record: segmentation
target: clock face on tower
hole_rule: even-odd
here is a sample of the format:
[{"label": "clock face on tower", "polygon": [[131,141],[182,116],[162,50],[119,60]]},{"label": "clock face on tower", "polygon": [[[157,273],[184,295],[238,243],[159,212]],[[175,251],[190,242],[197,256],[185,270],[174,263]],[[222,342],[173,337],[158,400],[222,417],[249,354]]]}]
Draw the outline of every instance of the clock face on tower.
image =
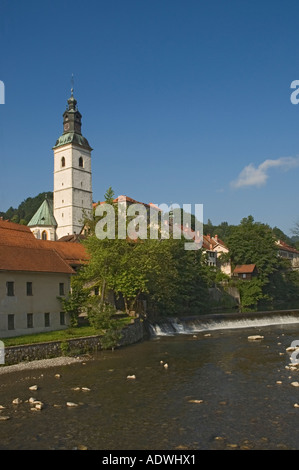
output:
[{"label": "clock face on tower", "polygon": [[69,127],[69,123],[65,123],[64,126],[64,131],[68,131],[70,126]]}]

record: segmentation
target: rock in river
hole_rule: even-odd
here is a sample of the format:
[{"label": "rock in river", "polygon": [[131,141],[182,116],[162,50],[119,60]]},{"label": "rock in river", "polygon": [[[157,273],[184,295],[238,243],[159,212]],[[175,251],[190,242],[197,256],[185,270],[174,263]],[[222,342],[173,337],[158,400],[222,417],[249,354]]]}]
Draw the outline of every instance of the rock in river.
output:
[{"label": "rock in river", "polygon": [[253,336],[248,336],[248,340],[253,340],[253,341],[257,340],[264,339],[264,336],[258,335],[251,335]]}]

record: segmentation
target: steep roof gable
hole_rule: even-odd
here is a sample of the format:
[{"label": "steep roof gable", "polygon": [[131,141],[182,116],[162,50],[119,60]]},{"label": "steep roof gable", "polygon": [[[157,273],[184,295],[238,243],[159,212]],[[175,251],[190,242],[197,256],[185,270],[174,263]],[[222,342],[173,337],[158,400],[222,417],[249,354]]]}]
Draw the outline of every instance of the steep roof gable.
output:
[{"label": "steep roof gable", "polygon": [[28,224],[29,227],[38,226],[50,226],[57,227],[57,223],[55,218],[53,214],[53,202],[46,198],[31,219]]}]

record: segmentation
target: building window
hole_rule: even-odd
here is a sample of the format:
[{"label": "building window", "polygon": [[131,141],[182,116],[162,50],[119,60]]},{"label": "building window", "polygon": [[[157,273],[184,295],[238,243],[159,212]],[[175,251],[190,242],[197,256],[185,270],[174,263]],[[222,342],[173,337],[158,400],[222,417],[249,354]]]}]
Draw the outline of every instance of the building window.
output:
[{"label": "building window", "polygon": [[26,290],[27,296],[32,296],[33,294],[33,287],[32,282],[27,282],[26,285]]},{"label": "building window", "polygon": [[60,325],[65,325],[65,312],[60,312]]},{"label": "building window", "polygon": [[83,159],[81,156],[79,159],[79,167],[83,168],[83,162],[84,164]]},{"label": "building window", "polygon": [[64,296],[65,294],[65,288],[64,283],[59,283],[59,295]]},{"label": "building window", "polygon": [[27,316],[27,328],[33,328],[33,315],[32,313],[28,313]]},{"label": "building window", "polygon": [[44,314],[44,323],[45,327],[50,327],[50,312],[49,314],[48,312]]},{"label": "building window", "polygon": [[14,324],[14,315],[12,314],[8,314],[8,330],[13,330],[15,329]]},{"label": "building window", "polygon": [[47,238],[47,233],[48,232],[44,231],[42,233],[42,240],[47,240],[48,236]]},{"label": "building window", "polygon": [[65,157],[62,157],[61,160],[61,167],[65,167]]},{"label": "building window", "polygon": [[14,282],[10,282],[10,281],[6,283],[7,292],[7,296],[14,296]]}]

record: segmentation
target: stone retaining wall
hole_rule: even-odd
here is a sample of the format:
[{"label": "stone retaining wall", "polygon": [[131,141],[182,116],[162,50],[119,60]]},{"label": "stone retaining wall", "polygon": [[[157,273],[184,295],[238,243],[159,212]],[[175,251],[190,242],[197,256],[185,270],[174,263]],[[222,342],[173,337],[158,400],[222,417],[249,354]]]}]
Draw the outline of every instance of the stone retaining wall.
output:
[{"label": "stone retaining wall", "polygon": [[[59,341],[55,341],[32,344],[7,347],[5,349],[5,365],[10,365],[26,361],[45,359],[71,354],[73,355],[96,351],[101,349],[101,336],[89,336]],[[138,319],[135,322],[125,327],[122,331],[122,337],[118,345],[121,347],[136,343],[142,340],[146,334],[144,329],[143,322]]]}]

